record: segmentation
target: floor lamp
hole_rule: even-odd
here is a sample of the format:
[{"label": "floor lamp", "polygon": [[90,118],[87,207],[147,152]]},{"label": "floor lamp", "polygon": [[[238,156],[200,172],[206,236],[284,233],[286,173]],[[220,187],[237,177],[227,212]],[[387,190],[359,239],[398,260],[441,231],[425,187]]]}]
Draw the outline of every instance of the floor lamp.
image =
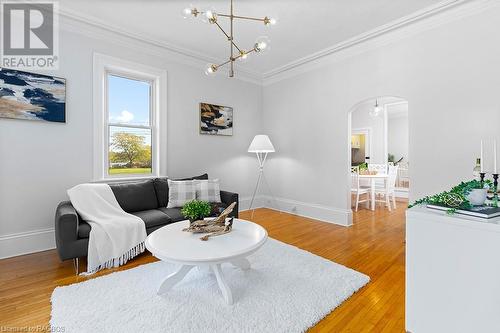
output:
[{"label": "floor lamp", "polygon": [[248,149],[248,152],[256,154],[258,160],[259,166],[259,172],[257,181],[252,197],[249,209],[253,211],[251,217],[253,218],[254,213],[255,209],[252,210],[253,203],[260,184],[261,180],[263,180],[268,188],[270,193],[277,206],[276,200],[266,179],[264,173],[264,165],[268,154],[276,151],[268,136],[266,135],[256,135],[252,141]]}]

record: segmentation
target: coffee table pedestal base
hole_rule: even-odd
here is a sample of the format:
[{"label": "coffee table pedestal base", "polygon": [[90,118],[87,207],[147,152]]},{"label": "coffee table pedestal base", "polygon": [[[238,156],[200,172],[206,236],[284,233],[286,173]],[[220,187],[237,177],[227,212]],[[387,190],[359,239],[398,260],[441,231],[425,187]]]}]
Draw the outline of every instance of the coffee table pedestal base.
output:
[{"label": "coffee table pedestal base", "polygon": [[[218,285],[225,300],[227,304],[232,305],[233,303],[233,299],[231,290],[225,279],[221,268],[221,264],[209,264],[211,265],[198,266],[202,268],[200,269],[206,271],[207,267],[214,273],[217,280]],[[195,266],[189,265],[183,265],[178,268],[178,270],[166,277],[158,289],[158,294],[162,294],[168,291],[185,277],[188,272]],[[245,257],[240,259],[236,259],[230,262],[235,266],[240,268],[243,270],[247,270],[251,268],[250,263]]]}]

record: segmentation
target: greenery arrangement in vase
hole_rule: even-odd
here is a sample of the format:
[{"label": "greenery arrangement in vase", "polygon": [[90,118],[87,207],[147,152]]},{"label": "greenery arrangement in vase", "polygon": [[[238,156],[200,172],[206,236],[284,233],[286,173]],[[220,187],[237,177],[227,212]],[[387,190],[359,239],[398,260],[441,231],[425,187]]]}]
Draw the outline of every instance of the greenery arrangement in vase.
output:
[{"label": "greenery arrangement in vase", "polygon": [[366,163],[362,163],[358,165],[358,170],[360,171],[364,171],[368,170],[368,163],[364,162]]},{"label": "greenery arrangement in vase", "polygon": [[205,201],[193,200],[186,203],[181,210],[182,215],[188,219],[191,223],[198,220],[201,220],[210,215],[211,211],[211,204]]},{"label": "greenery arrangement in vase", "polygon": [[478,180],[473,180],[466,182],[462,182],[458,185],[454,187],[449,191],[445,191],[434,195],[425,197],[414,202],[413,204],[409,205],[409,208],[418,205],[428,204],[442,206],[449,208],[447,211],[448,214],[454,214],[457,209],[469,209],[475,205],[483,205],[486,198],[486,194],[488,190],[492,186],[492,182],[489,179],[482,182]]}]

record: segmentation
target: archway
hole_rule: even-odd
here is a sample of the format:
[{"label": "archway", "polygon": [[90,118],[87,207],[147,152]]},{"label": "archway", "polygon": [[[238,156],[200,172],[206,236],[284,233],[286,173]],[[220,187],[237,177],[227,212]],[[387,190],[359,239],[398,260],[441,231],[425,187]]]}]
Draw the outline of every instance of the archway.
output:
[{"label": "archway", "polygon": [[[364,100],[356,104],[349,110],[348,119],[348,147],[347,151],[349,164],[346,170],[351,187],[348,193],[348,209],[355,211],[356,206],[360,209],[393,209],[397,201],[406,201],[409,196],[410,185],[409,172],[410,165],[409,144],[409,112],[408,101],[404,98],[393,96],[379,96]],[[386,197],[390,198],[391,205],[387,204]],[[375,205],[383,200],[383,206]],[[358,193],[362,193],[361,198]]]}]

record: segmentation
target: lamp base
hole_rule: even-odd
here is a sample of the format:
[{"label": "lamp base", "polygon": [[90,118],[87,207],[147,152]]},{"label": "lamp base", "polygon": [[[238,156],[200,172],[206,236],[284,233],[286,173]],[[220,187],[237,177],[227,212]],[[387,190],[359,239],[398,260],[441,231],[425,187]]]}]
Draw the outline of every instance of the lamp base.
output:
[{"label": "lamp base", "polygon": [[267,156],[267,153],[264,153],[265,155],[262,153],[256,153],[259,161],[259,172],[257,181],[252,197],[249,208],[249,210],[252,210],[251,218],[253,218],[255,210],[254,208],[252,211],[253,204],[261,182],[263,180],[269,191],[273,199],[276,208],[281,212],[278,207],[277,201],[272,192],[271,188],[268,183],[264,173],[264,164],[266,160]]}]

